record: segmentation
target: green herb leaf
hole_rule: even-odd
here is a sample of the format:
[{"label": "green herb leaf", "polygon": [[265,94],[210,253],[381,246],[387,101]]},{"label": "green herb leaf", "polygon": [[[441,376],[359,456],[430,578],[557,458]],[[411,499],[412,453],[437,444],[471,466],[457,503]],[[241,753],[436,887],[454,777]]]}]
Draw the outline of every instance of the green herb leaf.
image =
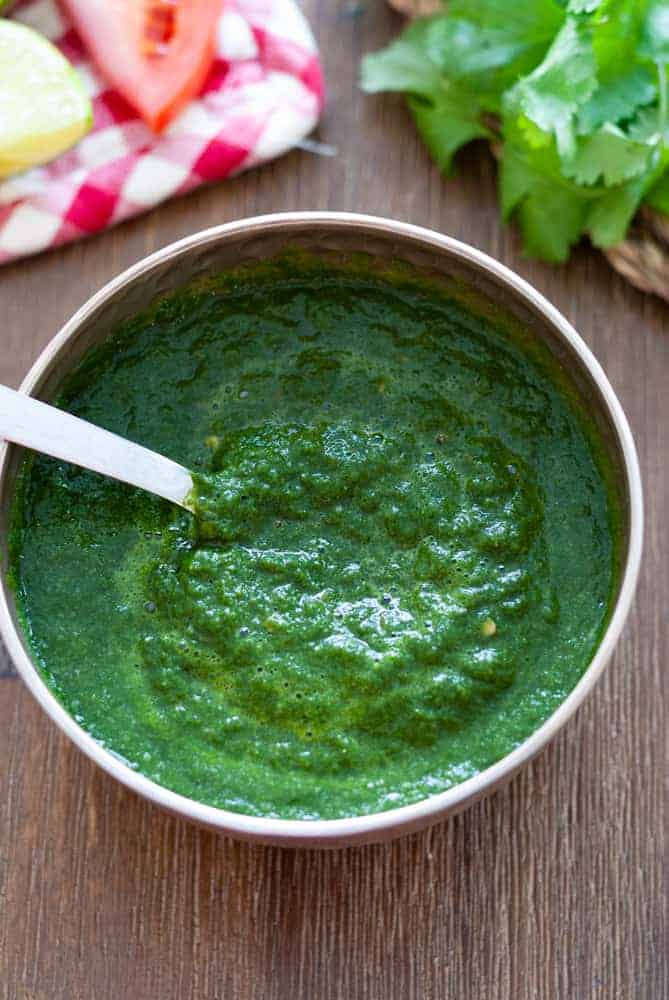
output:
[{"label": "green herb leaf", "polygon": [[[669,63],[669,3],[656,0],[651,2],[646,13],[643,25],[641,44],[641,51],[644,56],[656,63]],[[639,5],[645,7],[645,3]]]},{"label": "green herb leaf", "polygon": [[656,105],[656,107],[642,109],[628,127],[627,132],[631,139],[641,142],[652,143],[657,144],[662,137],[665,143],[667,140],[667,122],[664,123],[664,135],[660,137],[660,129],[663,125],[660,121],[659,111]]},{"label": "green herb leaf", "polygon": [[490,131],[481,123],[480,116],[481,108],[472,95],[462,91],[455,84],[443,89],[436,101],[427,103],[412,98],[409,103],[417,127],[440,169],[447,171],[451,169],[452,158],[459,148],[475,138],[490,138]]},{"label": "green herb leaf", "polygon": [[640,108],[657,101],[657,74],[647,67],[639,65],[606,83],[600,86],[578,112],[577,130],[581,135],[593,132],[607,122],[616,124],[631,119]]},{"label": "green herb leaf", "polygon": [[591,136],[580,142],[574,156],[570,162],[564,165],[564,173],[569,177],[584,185],[592,185],[602,179],[607,186],[617,185],[644,172],[647,166],[653,147],[645,141],[634,141],[615,125],[606,124]]},{"label": "green herb leaf", "polygon": [[545,33],[534,35],[514,32],[509,25],[503,28],[478,24],[462,19],[452,17],[447,20],[440,18],[433,24],[428,34],[427,56],[440,65],[445,75],[475,88],[481,104],[489,110],[499,110],[502,95],[505,89],[516,81],[520,75],[531,70],[542,57],[550,43],[550,36]]},{"label": "green herb leaf", "polygon": [[534,187],[519,207],[519,215],[523,236],[523,247],[526,254],[554,263],[561,263],[568,259],[571,247],[577,242],[584,227],[587,207],[582,200],[569,191],[543,183]]},{"label": "green herb leaf", "polygon": [[596,67],[589,26],[570,18],[560,31],[541,64],[530,74],[519,81],[508,94],[505,101],[505,113],[516,115],[530,137],[530,141],[536,144],[536,136],[525,123],[530,123],[545,133],[555,136],[560,154],[567,157],[573,155],[575,145],[573,124],[575,114],[597,88]]},{"label": "green herb leaf", "polygon": [[603,247],[611,246],[623,240],[628,227],[643,197],[643,185],[638,179],[619,188],[615,189],[592,206],[587,221],[587,225],[592,241],[596,246]]},{"label": "green herb leaf", "polygon": [[533,0],[529,2],[509,3],[509,0],[451,0],[449,7],[450,17],[464,19],[471,22],[489,27],[503,30],[516,39],[535,40],[543,40],[547,46],[563,24],[565,16],[564,9],[558,0]]},{"label": "green herb leaf", "polygon": [[655,150],[651,163],[644,174],[617,188],[612,189],[592,206],[589,212],[586,225],[595,246],[604,247],[614,245],[624,239],[629,224],[647,192],[653,188],[665,172],[669,163],[669,152],[665,146],[662,152]]},{"label": "green herb leaf", "polygon": [[641,35],[648,0],[602,0],[590,21],[593,35],[593,50],[597,63],[599,84],[604,85],[617,79],[621,74],[625,74],[637,63]]},{"label": "green herb leaf", "polygon": [[[528,12],[527,5],[520,4],[510,11],[507,0],[484,0],[482,4],[452,3],[450,17],[436,16],[414,22],[389,48],[363,58],[361,84],[365,91],[399,90],[436,99],[440,91],[440,81],[443,76],[471,85],[478,103],[487,110],[499,111],[501,95],[521,74],[529,71],[541,60],[564,16],[552,0],[536,0],[537,11]],[[476,18],[457,17],[455,10],[476,7]],[[489,17],[481,19],[487,10]]]},{"label": "green herb leaf", "polygon": [[649,191],[645,198],[645,203],[655,210],[669,215],[669,171],[665,171],[659,180]]},{"label": "green herb leaf", "polygon": [[449,170],[454,152],[470,140],[484,137],[501,141],[500,192],[503,216],[519,220],[526,252],[553,261],[566,260],[571,246],[587,233],[599,247],[619,242],[642,200],[669,215],[669,89],[667,81],[669,58],[669,0],[536,0],[511,4],[508,0],[450,0],[447,11],[412,25],[393,46],[363,62],[363,86],[368,90],[404,90],[418,128],[440,168]]},{"label": "green herb leaf", "polygon": [[367,92],[396,91],[425,96],[429,98],[440,90],[442,82],[442,67],[431,58],[428,43],[431,19],[416,22],[408,28],[400,38],[385,49],[377,53],[367,55],[362,61],[361,72],[361,88]]},{"label": "green herb leaf", "polygon": [[557,155],[546,151],[540,154],[543,162],[535,163],[512,145],[505,145],[500,172],[500,191],[504,216],[508,218],[513,212],[517,212],[523,233],[523,245],[525,253],[552,262],[562,262],[568,258],[571,246],[577,242],[584,227],[589,207],[588,197],[575,187],[556,181],[547,170],[547,160],[554,158],[557,162]]},{"label": "green herb leaf", "polygon": [[409,94],[409,105],[418,129],[440,168],[446,171],[450,169],[453,155],[463,145],[476,138],[490,137],[491,133],[482,123],[481,116],[484,109],[478,91],[453,78],[444,75],[437,61],[448,50],[444,48],[442,34],[439,30],[441,18],[415,22],[396,42],[380,53],[366,57],[362,66],[362,88],[370,92],[392,89],[403,90]]}]

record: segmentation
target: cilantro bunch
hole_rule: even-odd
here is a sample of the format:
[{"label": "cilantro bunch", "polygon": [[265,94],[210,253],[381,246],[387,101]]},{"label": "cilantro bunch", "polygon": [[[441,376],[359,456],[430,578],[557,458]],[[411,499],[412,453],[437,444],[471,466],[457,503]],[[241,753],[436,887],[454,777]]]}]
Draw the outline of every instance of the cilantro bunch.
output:
[{"label": "cilantro bunch", "polygon": [[449,172],[455,151],[475,138],[494,141],[500,157],[499,185],[503,217],[519,218],[526,253],[551,261],[563,261],[584,233],[600,248],[620,242],[642,201],[669,215],[669,139],[667,73],[669,58],[669,2],[646,0],[451,0],[444,12],[413,23],[393,45],[363,60],[362,86],[367,92],[404,91],[419,131],[439,166]]}]

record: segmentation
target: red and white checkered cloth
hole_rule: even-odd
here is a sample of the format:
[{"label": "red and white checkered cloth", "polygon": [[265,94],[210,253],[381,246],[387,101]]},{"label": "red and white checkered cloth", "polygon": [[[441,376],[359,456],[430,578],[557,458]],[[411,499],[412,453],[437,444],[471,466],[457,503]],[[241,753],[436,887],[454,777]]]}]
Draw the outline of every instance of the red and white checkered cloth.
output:
[{"label": "red and white checkered cloth", "polygon": [[154,135],[119,94],[109,89],[93,67],[80,40],[54,0],[27,0],[15,11],[16,18],[39,31],[56,44],[80,72],[93,104],[94,129],[73,148],[51,163],[0,183],[0,263],[70,242],[145,211],[172,196],[182,194],[206,182],[217,180],[280,155],[305,137],[316,124],[323,104],[323,81],[317,49],[309,27],[294,0],[226,0],[217,33],[217,56],[199,97],[191,102],[160,136]]}]

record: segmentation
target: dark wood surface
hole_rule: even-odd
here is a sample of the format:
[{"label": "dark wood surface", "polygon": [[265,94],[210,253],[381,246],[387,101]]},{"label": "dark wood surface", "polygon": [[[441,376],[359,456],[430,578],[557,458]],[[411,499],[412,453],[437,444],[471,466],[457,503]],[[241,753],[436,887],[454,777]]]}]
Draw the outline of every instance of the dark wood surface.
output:
[{"label": "dark wood surface", "polygon": [[602,361],[633,425],[643,466],[648,520],[644,566],[636,605],[615,657],[595,693],[559,738],[505,789],[452,821],[391,845],[324,853],[258,848],[231,842],[164,815],[125,790],[73,749],[35,705],[0,654],[0,917],[0,995],[6,1000],[201,1000],[492,1000],[662,1000],[669,997],[667,898],[667,737],[669,690],[667,667],[669,476],[669,307],[630,289],[595,252],[582,248],[567,267],[552,268],[522,259],[516,235],[498,224],[493,163],[480,148],[460,158],[460,177],[445,184],[418,142],[400,101],[363,97],[355,87],[359,57],[387,40],[400,25],[382,1],[308,0],[306,8],[322,46],[329,87],[329,106],[318,136],[339,149],[329,158],[298,152],[235,180],[191,195],[95,239],[0,270],[0,380],[15,384],[62,322],[103,282],[156,247],[216,222],[277,210],[328,208],[386,214],[436,228],[484,248],[529,278],[571,319]]}]

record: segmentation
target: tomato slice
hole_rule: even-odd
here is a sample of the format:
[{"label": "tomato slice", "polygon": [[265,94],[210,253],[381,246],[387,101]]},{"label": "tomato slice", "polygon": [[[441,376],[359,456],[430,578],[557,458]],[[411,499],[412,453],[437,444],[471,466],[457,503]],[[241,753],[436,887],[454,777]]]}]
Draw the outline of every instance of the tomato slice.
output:
[{"label": "tomato slice", "polygon": [[224,0],[59,0],[103,75],[125,98],[155,131],[160,131],[200,89],[213,59],[215,30]]}]

